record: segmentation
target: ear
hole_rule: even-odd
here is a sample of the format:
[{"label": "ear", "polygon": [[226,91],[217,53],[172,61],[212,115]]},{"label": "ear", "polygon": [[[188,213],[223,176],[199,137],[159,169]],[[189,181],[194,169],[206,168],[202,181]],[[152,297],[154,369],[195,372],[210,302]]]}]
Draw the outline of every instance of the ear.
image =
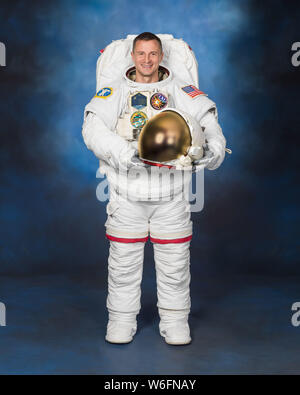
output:
[{"label": "ear", "polygon": [[131,51],[131,57],[133,61],[133,51]]},{"label": "ear", "polygon": [[164,56],[164,52],[161,53],[161,58],[160,63],[162,61]]}]

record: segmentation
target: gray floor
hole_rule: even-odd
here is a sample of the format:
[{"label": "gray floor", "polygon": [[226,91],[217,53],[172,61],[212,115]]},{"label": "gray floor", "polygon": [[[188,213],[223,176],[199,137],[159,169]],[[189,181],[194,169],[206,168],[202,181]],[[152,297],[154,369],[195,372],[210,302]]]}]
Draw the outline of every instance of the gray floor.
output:
[{"label": "gray floor", "polygon": [[88,272],[62,276],[56,275],[19,277],[1,277],[1,297],[7,308],[7,327],[0,327],[0,373],[37,374],[183,374],[245,373],[249,374],[300,373],[300,356],[299,352],[300,328],[291,326],[291,304],[300,299],[298,278],[283,279],[249,276],[219,277],[212,275],[193,280],[191,288],[193,306],[190,321],[193,341],[190,345],[176,347],[165,344],[158,331],[158,318],[156,309],[155,280],[154,270],[146,262],[144,271],[142,309],[139,318],[139,328],[133,342],[126,345],[111,345],[104,340],[107,315],[105,308],[106,288],[104,274]]}]

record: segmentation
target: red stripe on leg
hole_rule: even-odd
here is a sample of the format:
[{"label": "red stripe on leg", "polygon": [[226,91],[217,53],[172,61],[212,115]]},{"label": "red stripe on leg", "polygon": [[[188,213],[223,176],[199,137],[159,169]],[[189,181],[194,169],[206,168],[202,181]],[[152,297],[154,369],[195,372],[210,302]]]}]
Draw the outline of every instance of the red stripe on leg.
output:
[{"label": "red stripe on leg", "polygon": [[156,243],[162,244],[177,243],[183,243],[191,240],[192,239],[192,235],[182,238],[174,239],[160,239],[154,238],[150,236],[150,238],[151,242]]},{"label": "red stripe on leg", "polygon": [[106,234],[107,239],[118,242],[127,243],[145,242],[147,241],[148,237],[149,236],[142,238],[121,238],[113,236]]}]

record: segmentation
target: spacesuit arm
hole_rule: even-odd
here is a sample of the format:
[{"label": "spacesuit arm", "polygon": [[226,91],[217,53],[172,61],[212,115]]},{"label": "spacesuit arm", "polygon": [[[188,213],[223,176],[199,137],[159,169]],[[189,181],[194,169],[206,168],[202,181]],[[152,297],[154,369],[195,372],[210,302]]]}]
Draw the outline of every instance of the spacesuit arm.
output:
[{"label": "spacesuit arm", "polygon": [[226,139],[223,134],[217,118],[216,109],[212,109],[215,111],[210,110],[206,112],[200,120],[200,124],[204,131],[205,136],[209,150],[214,154],[214,159],[206,166],[209,170],[213,170],[219,167],[223,161],[225,156]]},{"label": "spacesuit arm", "polygon": [[[212,100],[208,98],[206,94],[198,94],[192,98],[183,88],[184,86],[184,82],[179,82],[174,89],[174,97],[175,103],[180,109],[185,111],[192,116],[203,129],[209,150],[213,157],[206,166],[207,169],[213,170],[220,166],[225,156],[226,141],[221,128],[218,122],[218,115],[216,105]],[[195,87],[191,85],[189,87],[195,91]]]},{"label": "spacesuit arm", "polygon": [[123,167],[124,166],[127,168],[128,163],[135,153],[135,149],[125,140],[121,137],[107,128],[103,121],[95,114],[93,112],[89,112],[85,117],[82,129],[82,133],[84,141],[88,149],[89,149],[94,153],[96,157],[107,162],[107,163],[115,168]]}]

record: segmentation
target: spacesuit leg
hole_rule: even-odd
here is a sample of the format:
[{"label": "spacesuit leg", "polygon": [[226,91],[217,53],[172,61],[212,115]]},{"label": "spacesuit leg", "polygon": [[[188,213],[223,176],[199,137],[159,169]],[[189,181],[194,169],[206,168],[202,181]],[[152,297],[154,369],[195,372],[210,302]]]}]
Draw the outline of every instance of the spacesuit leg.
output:
[{"label": "spacesuit leg", "polygon": [[128,321],[132,317],[134,320],[140,309],[140,297],[141,293],[140,286],[142,277],[144,253],[144,242],[124,242],[110,241],[110,249],[108,261],[108,290],[107,307],[111,317],[115,316],[120,318],[124,315],[124,320]]},{"label": "spacesuit leg", "polygon": [[[187,344],[191,341],[188,323],[188,318],[191,304],[189,284],[190,286],[190,242],[192,235],[192,224],[190,217],[189,203],[185,201],[170,201],[159,207],[156,211],[151,219],[150,228],[151,241],[153,242],[155,263],[157,278],[157,292],[158,302],[157,304],[160,317],[159,329],[161,334],[169,344]],[[158,226],[158,218],[160,222],[160,226]]]},{"label": "spacesuit leg", "polygon": [[140,310],[141,285],[143,268],[144,250],[144,246],[148,236],[148,221],[142,209],[139,205],[126,200],[120,201],[111,201],[107,207],[108,218],[106,222],[106,233],[107,237],[110,241],[110,246],[108,262],[108,287],[107,306],[109,314],[109,319],[107,330],[106,340],[115,343],[127,343],[132,340],[137,328],[137,324],[136,317]]},{"label": "spacesuit leg", "polygon": [[190,299],[190,291],[189,287],[190,281],[190,250],[189,252],[190,241],[179,242],[164,244],[158,243],[154,243],[154,250],[157,278],[158,309],[160,317],[159,329],[161,334],[169,344],[187,344],[191,341],[188,324],[188,318],[191,304]]},{"label": "spacesuit leg", "polygon": [[127,243],[114,241],[110,240],[110,249],[108,261],[108,287],[107,306],[109,313],[109,321],[107,331],[106,340],[115,343],[126,343],[131,341],[137,329],[137,324],[136,317],[140,309],[141,286],[143,266],[144,250],[144,242],[137,242]]}]

